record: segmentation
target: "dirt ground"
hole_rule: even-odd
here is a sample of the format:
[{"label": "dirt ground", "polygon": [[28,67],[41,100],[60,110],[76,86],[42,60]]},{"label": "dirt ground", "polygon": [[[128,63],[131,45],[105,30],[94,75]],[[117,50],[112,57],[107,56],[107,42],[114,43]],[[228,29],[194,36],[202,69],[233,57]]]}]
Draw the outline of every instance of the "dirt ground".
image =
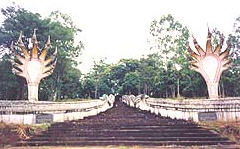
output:
[{"label": "dirt ground", "polygon": [[217,122],[203,122],[198,124],[202,126],[202,127],[209,128],[207,129],[213,130],[219,133],[223,136],[227,137],[231,140],[235,142],[239,145],[240,145],[240,121],[225,122],[221,122],[219,121]]}]

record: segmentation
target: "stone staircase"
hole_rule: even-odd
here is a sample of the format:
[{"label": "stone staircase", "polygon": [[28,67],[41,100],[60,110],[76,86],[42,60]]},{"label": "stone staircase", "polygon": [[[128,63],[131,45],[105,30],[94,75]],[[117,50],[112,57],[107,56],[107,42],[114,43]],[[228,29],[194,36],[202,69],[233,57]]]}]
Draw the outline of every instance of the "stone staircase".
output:
[{"label": "stone staircase", "polygon": [[148,112],[138,110],[127,106],[121,102],[117,101],[116,102],[115,106],[109,110],[96,116],[87,117],[82,120],[71,121],[60,123],[55,123],[51,125],[48,130],[38,135],[31,138],[30,140],[18,142],[18,146],[93,146],[122,145],[131,146],[135,145],[140,146],[211,146],[221,146],[224,148],[229,148],[235,143],[227,139],[214,132],[203,128],[193,123],[183,120],[178,120],[157,116]]}]

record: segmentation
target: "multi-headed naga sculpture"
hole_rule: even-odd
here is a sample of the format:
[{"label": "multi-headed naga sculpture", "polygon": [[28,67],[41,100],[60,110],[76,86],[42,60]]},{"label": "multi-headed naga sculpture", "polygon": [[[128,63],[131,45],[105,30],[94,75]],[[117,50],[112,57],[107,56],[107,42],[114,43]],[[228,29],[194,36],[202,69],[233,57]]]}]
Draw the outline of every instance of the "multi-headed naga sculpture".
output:
[{"label": "multi-headed naga sculpture", "polygon": [[56,49],[52,56],[50,56],[47,60],[46,58],[48,50],[50,46],[50,36],[49,36],[44,48],[43,48],[41,52],[39,51],[37,38],[36,37],[36,31],[35,29],[32,38],[32,45],[33,43],[32,49],[28,50],[26,48],[22,40],[22,31],[20,34],[17,44],[20,48],[23,54],[23,57],[22,55],[17,53],[16,48],[13,44],[13,42],[11,48],[15,51],[16,59],[13,63],[13,71],[15,74],[25,78],[27,82],[28,86],[28,100],[31,101],[38,101],[38,87],[41,79],[42,79],[50,75],[53,71],[55,67],[57,59],[56,60],[57,48]]},{"label": "multi-headed naga sculpture", "polygon": [[190,69],[192,69],[198,72],[202,75],[206,82],[208,89],[209,98],[211,99],[214,98],[218,98],[218,86],[219,82],[222,72],[230,67],[231,63],[231,61],[229,57],[229,46],[223,51],[221,51],[222,46],[224,41],[223,37],[221,37],[220,44],[217,45],[215,49],[212,47],[211,40],[211,34],[209,30],[208,31],[208,36],[206,46],[206,50],[204,51],[199,45],[194,37],[193,36],[193,40],[197,53],[195,52],[190,48],[189,43],[187,43],[188,50],[190,53],[193,59],[193,61],[191,61]]}]

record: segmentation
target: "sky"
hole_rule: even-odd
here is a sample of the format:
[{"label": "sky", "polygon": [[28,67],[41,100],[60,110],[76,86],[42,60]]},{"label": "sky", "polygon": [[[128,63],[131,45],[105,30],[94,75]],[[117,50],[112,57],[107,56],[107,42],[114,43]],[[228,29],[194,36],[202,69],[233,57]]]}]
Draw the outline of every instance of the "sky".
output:
[{"label": "sky", "polygon": [[[43,17],[47,17],[52,11],[58,10],[71,16],[74,22],[82,31],[79,36],[85,45],[85,48],[78,60],[83,63],[78,67],[83,73],[87,73],[93,65],[93,61],[106,58],[106,63],[116,63],[123,58],[139,58],[149,53],[149,46],[147,40],[149,36],[150,23],[155,19],[159,20],[162,15],[171,14],[182,24],[186,26],[203,47],[205,44],[208,26],[211,30],[216,27],[226,35],[232,33],[235,19],[240,16],[240,0],[0,0],[0,9],[10,5],[14,2],[18,5],[32,12],[40,13]],[[0,23],[4,20],[0,15]]]}]

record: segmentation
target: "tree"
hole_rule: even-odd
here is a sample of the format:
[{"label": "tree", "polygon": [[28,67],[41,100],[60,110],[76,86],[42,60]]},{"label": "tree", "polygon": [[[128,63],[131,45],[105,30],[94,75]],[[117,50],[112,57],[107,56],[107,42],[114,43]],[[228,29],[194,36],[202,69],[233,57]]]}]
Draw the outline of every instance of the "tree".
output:
[{"label": "tree", "polygon": [[71,68],[67,70],[70,71],[70,72],[63,76],[62,84],[64,84],[61,88],[61,95],[62,97],[60,98],[67,98],[74,99],[78,98],[83,97],[83,87],[82,83],[80,79],[82,75],[82,74],[79,69],[74,68]]},{"label": "tree", "polygon": [[164,74],[157,74],[162,75],[164,75],[162,77],[164,84],[160,83],[157,84],[159,85],[166,86],[170,87],[164,89],[166,93],[166,96],[170,96],[168,95],[169,89],[171,93],[171,96],[175,97],[175,92],[177,85],[177,81],[176,77],[181,77],[180,73],[176,70],[176,65],[178,65],[183,69],[187,69],[188,67],[188,62],[185,56],[186,50],[186,42],[188,41],[189,33],[187,27],[182,25],[182,24],[175,20],[173,16],[169,14],[169,15],[164,16],[163,15],[159,21],[155,20],[154,19],[151,23],[150,30],[150,37],[149,41],[150,45],[150,50],[154,52],[152,53],[157,53],[161,62],[159,67],[161,67],[161,69],[165,69],[164,71],[160,71]]},{"label": "tree", "polygon": [[109,77],[110,71],[110,65],[107,64],[103,61],[105,60],[101,60],[97,62],[95,60],[94,65],[91,71],[87,75],[90,79],[94,86],[94,97],[95,99],[104,94],[111,93],[112,93],[112,83]]},{"label": "tree", "polygon": [[150,46],[150,50],[151,50],[156,53],[159,53],[159,55],[162,60],[165,67],[169,64],[168,63],[173,61],[175,63],[183,62],[184,58],[184,54],[186,50],[186,45],[185,47],[186,41],[187,41],[189,36],[189,32],[187,28],[177,21],[176,21],[172,15],[168,14],[169,15],[164,16],[163,15],[159,21],[155,20],[154,19],[151,23],[150,30],[150,40],[149,38]]},{"label": "tree", "polygon": [[[8,61],[9,57],[9,55],[5,54],[0,62],[0,87],[0,99],[8,99],[6,100],[20,99],[19,94],[16,95],[16,93],[22,92],[20,85],[21,81],[17,81],[20,80],[25,81],[24,79],[17,76],[13,74],[11,70],[12,70],[12,64]],[[24,95],[24,90],[23,93]]]},{"label": "tree", "polygon": [[94,82],[93,78],[92,78],[88,75],[87,74],[83,80],[82,79],[83,85],[83,97],[86,98],[94,98],[94,88],[95,90]]},{"label": "tree", "polygon": [[156,80],[159,75],[160,68],[162,68],[162,64],[161,64],[159,55],[157,54],[150,54],[145,58],[141,58],[140,61],[141,62],[139,68],[138,68],[140,79],[141,77],[140,81],[141,87],[142,85],[141,93],[145,94],[153,96],[151,95],[155,94],[153,92],[154,84]]},{"label": "tree", "polygon": [[123,88],[124,78],[127,73],[132,72],[138,71],[140,64],[140,62],[138,60],[134,59],[122,59],[116,64],[111,66],[110,71],[110,78],[112,86],[112,89],[114,92],[115,93],[125,94],[125,91],[124,93]]},{"label": "tree", "polygon": [[125,75],[124,80],[124,82],[122,86],[123,93],[127,94],[131,95],[129,94],[138,95],[139,93],[139,87],[140,83],[138,82],[140,82],[139,73],[137,72],[129,72]]}]

